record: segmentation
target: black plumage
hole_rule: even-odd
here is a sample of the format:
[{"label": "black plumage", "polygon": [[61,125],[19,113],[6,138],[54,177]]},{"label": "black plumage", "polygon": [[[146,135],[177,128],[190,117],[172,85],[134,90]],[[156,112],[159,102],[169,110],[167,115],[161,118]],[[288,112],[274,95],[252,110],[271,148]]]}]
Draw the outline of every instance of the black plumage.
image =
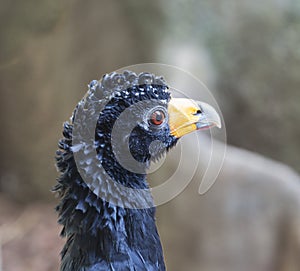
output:
[{"label": "black plumage", "polygon": [[[57,165],[61,175],[54,190],[61,194],[61,201],[57,208],[59,215],[59,223],[63,225],[62,236],[68,238],[61,254],[62,259],[61,270],[66,271],[87,270],[91,271],[106,270],[165,270],[161,245],[155,222],[155,208],[137,209],[122,208],[105,201],[93,193],[84,181],[78,171],[74,158],[72,146],[72,134],[73,126],[72,122],[64,124],[63,138],[59,143],[59,149],[57,153]],[[170,99],[168,88],[163,79],[147,73],[137,75],[131,72],[125,72],[121,74],[112,74],[104,76],[101,82],[92,82],[88,93],[83,102],[89,102],[89,110],[93,110],[94,104],[98,102],[99,98],[108,100],[105,107],[101,112],[98,118],[95,134],[95,143],[99,161],[112,179],[128,187],[139,189],[148,187],[145,173],[134,173],[122,167],[114,157],[111,144],[111,133],[114,123],[122,112],[134,104],[141,101],[149,101],[149,108],[145,108],[145,104],[133,114],[139,114],[149,111],[152,107],[159,106],[167,108],[167,103]],[[171,135],[167,124],[161,129],[152,129],[149,124],[146,130],[144,124],[135,127],[131,133],[129,143],[131,154],[137,161],[144,162],[145,170],[150,160],[155,158],[149,152],[149,147],[153,140],[159,140],[164,143],[163,149],[157,151],[157,156],[164,149],[175,145],[178,139]],[[73,115],[73,122],[77,112],[76,108]]]}]

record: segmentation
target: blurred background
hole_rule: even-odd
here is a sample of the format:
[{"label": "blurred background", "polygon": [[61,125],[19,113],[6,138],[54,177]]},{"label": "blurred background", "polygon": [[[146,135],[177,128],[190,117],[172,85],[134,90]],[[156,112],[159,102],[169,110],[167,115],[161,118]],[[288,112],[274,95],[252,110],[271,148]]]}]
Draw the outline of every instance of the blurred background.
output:
[{"label": "blurred background", "polygon": [[[229,0],[225,1],[205,0],[174,0],[158,1],[111,0],[65,1],[52,0],[36,1],[0,0],[0,104],[1,132],[0,195],[0,271],[37,270],[57,270],[59,259],[58,254],[64,242],[58,238],[60,228],[56,224],[54,208],[56,201],[50,190],[55,183],[57,173],[54,164],[54,156],[58,140],[61,136],[62,123],[69,118],[76,104],[86,92],[88,81],[101,78],[103,74],[128,65],[146,62],[157,62],[175,65],[192,73],[203,81],[214,94],[224,116],[229,144],[228,151],[223,169],[214,187],[204,196],[197,195],[195,188],[204,170],[200,164],[194,181],[179,197],[158,209],[159,228],[164,246],[168,270],[300,270],[299,254],[300,250],[300,165],[299,161],[300,141],[300,2],[296,0],[269,0],[261,1]],[[171,157],[167,168],[173,167]],[[168,174],[162,170],[161,175]]]}]

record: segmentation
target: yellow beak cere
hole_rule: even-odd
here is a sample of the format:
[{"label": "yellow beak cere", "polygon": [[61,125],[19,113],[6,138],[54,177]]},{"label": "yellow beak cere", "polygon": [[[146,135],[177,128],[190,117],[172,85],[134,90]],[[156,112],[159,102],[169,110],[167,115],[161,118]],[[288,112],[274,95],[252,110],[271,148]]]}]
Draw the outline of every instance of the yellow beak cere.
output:
[{"label": "yellow beak cere", "polygon": [[208,129],[215,126],[221,129],[221,120],[219,115],[213,107],[206,103],[184,98],[172,98],[169,103],[168,107],[169,123],[172,135],[178,138],[182,137],[184,135],[192,132],[198,130]]}]

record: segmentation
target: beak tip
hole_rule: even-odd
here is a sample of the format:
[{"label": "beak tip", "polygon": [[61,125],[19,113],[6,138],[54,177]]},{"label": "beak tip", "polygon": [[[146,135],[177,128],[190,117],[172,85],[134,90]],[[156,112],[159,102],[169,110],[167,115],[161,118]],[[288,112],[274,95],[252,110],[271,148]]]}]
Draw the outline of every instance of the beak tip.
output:
[{"label": "beak tip", "polygon": [[215,126],[220,129],[222,128],[222,122],[220,117],[218,114],[218,120],[216,122]]}]

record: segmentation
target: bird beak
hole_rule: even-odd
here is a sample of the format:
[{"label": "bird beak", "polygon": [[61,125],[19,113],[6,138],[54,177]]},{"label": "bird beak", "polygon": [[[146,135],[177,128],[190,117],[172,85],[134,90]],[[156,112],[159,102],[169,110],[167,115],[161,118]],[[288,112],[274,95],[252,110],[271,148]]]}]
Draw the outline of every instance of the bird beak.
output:
[{"label": "bird beak", "polygon": [[190,133],[197,130],[201,130],[208,129],[215,126],[221,129],[221,120],[219,115],[213,107],[206,103],[183,98],[172,98],[169,103],[168,107],[169,123],[170,130],[172,135],[179,138],[186,134]]}]

